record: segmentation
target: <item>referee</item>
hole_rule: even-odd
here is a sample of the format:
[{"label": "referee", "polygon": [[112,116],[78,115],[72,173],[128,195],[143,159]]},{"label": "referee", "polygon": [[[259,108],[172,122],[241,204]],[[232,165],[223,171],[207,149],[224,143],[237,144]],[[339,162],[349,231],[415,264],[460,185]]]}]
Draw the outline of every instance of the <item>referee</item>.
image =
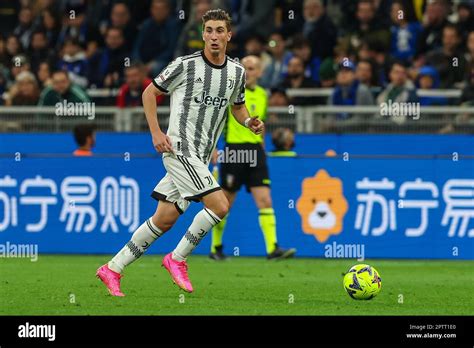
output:
[{"label": "referee", "polygon": [[[264,147],[264,134],[257,135],[247,131],[235,121],[234,117],[228,117],[225,132],[226,146],[228,151],[252,151],[257,154],[256,166],[252,166],[248,163],[222,163],[220,170],[220,179],[222,187],[231,207],[241,186],[245,184],[247,191],[251,193],[259,210],[259,223],[265,239],[267,259],[283,259],[295,255],[296,249],[284,249],[278,246],[277,239],[275,214],[273,209],[270,188],[270,182]],[[267,106],[267,95],[265,90],[256,84],[262,73],[261,60],[256,56],[250,55],[241,60],[245,68],[246,78],[245,103],[251,117],[257,117],[262,121],[266,118]],[[226,257],[223,251],[222,239],[226,223],[226,217],[212,229],[212,240],[210,258],[216,260],[224,260]]]}]

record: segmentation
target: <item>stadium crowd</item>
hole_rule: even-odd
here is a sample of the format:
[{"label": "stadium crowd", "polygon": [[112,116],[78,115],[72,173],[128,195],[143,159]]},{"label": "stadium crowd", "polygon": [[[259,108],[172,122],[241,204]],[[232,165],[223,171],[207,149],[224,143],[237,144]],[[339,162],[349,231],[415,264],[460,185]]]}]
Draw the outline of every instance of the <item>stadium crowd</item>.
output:
[{"label": "stadium crowd", "polygon": [[[251,54],[261,57],[263,73],[258,83],[270,91],[269,106],[296,105],[374,105],[385,101],[402,102],[416,101],[423,105],[474,104],[474,1],[438,0],[207,0],[30,0],[8,1],[0,0],[0,102],[4,105],[54,105],[59,101],[90,101],[87,90],[98,88],[119,89],[115,104],[120,107],[141,106],[141,92],[162,69],[174,58],[203,48],[201,16],[209,9],[219,7],[227,10],[233,18],[233,37],[228,50],[229,57],[240,57]],[[289,88],[329,88],[334,88],[331,97],[288,97],[285,91]],[[415,89],[462,89],[460,99],[450,100],[442,96],[416,96]],[[167,102],[161,97],[158,104]]]}]

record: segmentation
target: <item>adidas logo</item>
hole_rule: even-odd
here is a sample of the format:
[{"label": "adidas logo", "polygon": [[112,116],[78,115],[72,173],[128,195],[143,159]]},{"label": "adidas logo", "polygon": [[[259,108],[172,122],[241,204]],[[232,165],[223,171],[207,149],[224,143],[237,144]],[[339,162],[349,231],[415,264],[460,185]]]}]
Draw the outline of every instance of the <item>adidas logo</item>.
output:
[{"label": "adidas logo", "polygon": [[195,83],[203,83],[202,79],[200,78],[202,77],[198,77],[195,81]]}]

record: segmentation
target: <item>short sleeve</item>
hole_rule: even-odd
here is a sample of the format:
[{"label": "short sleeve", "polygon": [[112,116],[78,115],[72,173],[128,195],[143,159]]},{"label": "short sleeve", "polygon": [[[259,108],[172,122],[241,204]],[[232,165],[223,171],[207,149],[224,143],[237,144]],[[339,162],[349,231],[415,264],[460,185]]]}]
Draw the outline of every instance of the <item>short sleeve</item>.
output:
[{"label": "short sleeve", "polygon": [[245,76],[245,72],[243,69],[240,85],[237,87],[232,96],[231,104],[236,105],[240,105],[245,103],[245,87],[246,81]]},{"label": "short sleeve", "polygon": [[184,70],[183,63],[181,58],[177,58],[168,65],[153,81],[154,86],[158,89],[164,93],[168,94],[172,92],[183,80],[183,76]]}]

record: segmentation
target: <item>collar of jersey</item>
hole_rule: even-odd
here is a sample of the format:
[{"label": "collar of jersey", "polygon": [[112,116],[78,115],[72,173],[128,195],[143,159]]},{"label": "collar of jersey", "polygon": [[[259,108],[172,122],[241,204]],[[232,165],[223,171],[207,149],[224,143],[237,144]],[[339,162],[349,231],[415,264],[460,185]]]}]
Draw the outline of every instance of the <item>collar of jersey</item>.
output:
[{"label": "collar of jersey", "polygon": [[218,69],[222,69],[226,66],[227,62],[227,55],[225,56],[225,60],[223,64],[221,65],[216,65],[209,61],[205,55],[204,52],[204,50],[202,50],[201,53],[201,55],[203,59],[206,63],[207,64],[213,68]]}]

